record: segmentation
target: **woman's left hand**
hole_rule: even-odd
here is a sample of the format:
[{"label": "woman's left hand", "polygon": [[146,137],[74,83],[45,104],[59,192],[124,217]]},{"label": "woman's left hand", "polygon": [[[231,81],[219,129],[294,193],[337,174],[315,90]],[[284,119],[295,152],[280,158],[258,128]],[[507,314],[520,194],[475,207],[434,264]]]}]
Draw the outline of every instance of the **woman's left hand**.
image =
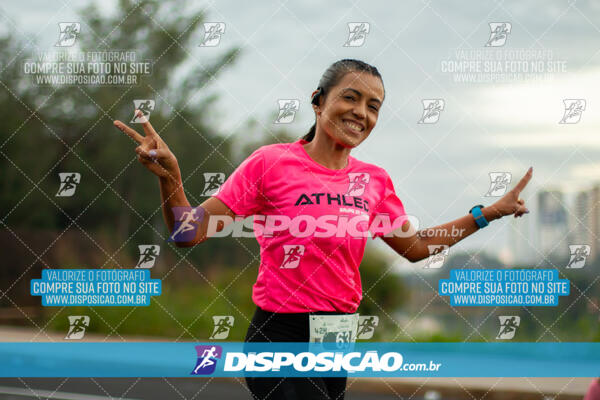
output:
[{"label": "woman's left hand", "polygon": [[532,176],[532,167],[530,167],[528,171],[513,189],[508,192],[494,204],[489,206],[502,216],[514,214],[515,218],[519,217],[530,211],[526,208],[524,200],[519,197],[521,192],[529,182]]}]

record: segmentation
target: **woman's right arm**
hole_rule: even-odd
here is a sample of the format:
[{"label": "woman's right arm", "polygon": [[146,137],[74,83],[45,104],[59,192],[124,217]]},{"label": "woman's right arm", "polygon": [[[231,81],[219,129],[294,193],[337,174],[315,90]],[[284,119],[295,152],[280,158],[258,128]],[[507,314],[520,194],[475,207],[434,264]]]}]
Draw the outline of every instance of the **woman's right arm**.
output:
[{"label": "woman's right arm", "polygon": [[[137,109],[136,112],[142,121],[142,126],[147,136],[142,136],[121,121],[114,121],[114,125],[140,145],[135,150],[138,156],[138,161],[158,177],[161,196],[162,213],[169,232],[173,233],[175,226],[175,219],[173,210],[176,206],[191,209],[190,204],[185,195],[180,171],[177,160],[166,144],[156,132],[148,120],[144,119]],[[203,208],[202,218],[197,223],[198,228],[194,240],[187,242],[176,241],[175,244],[179,247],[188,247],[201,243],[211,236],[207,234],[210,216],[227,216],[231,218],[221,218],[215,230],[219,231],[232,221],[235,215],[223,202],[214,197],[210,197],[199,206]]]},{"label": "woman's right arm", "polygon": [[175,223],[173,212],[172,213],[173,207],[191,207],[189,202],[186,197],[183,188],[183,184],[179,170],[172,176],[162,177],[158,176],[161,197],[161,201],[163,217],[168,228],[169,232],[173,232]]}]

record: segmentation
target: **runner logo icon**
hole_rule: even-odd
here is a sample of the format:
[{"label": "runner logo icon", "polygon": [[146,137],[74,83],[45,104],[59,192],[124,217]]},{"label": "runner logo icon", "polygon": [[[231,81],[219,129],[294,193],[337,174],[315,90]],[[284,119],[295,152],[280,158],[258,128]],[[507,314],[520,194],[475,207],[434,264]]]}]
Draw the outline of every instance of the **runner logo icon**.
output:
[{"label": "runner logo icon", "polygon": [[225,32],[225,23],[221,22],[207,22],[203,24],[204,26],[204,38],[198,47],[214,47],[219,45],[221,37]]},{"label": "runner logo icon", "polygon": [[140,253],[139,259],[136,268],[152,268],[160,252],[160,245],[140,245],[138,246]]},{"label": "runner logo icon", "polygon": [[570,255],[570,259],[566,267],[570,269],[576,269],[583,268],[585,264],[587,256],[591,255],[590,254],[591,248],[589,245],[584,245],[577,244],[573,245],[569,245]]},{"label": "runner logo icon", "polygon": [[222,358],[222,347],[217,345],[211,346],[203,345],[195,346],[195,348],[198,356],[195,368],[190,375],[207,375],[211,374],[215,371],[218,359]]},{"label": "runner logo icon", "polygon": [[195,208],[191,207],[173,207],[172,210],[175,222],[174,225],[174,231],[168,241],[181,242],[185,242],[192,241],[196,236],[196,232],[199,225],[202,221],[204,216],[204,208],[200,206]]},{"label": "runner logo icon", "polygon": [[214,339],[221,340],[227,338],[234,323],[234,316],[213,316],[214,327],[211,335],[208,339]]},{"label": "runner logo icon", "polygon": [[500,329],[496,339],[507,340],[513,338],[516,332],[516,328],[520,325],[520,316],[499,316],[500,322]]},{"label": "runner logo icon", "polygon": [[565,110],[562,118],[559,122],[559,124],[575,124],[579,122],[581,118],[582,113],[586,108],[586,100],[582,99],[564,99],[563,101]]},{"label": "runner logo icon", "polygon": [[69,322],[69,329],[65,339],[70,340],[82,339],[85,333],[85,329],[89,326],[90,318],[89,316],[68,316]]},{"label": "runner logo icon", "polygon": [[70,47],[74,45],[77,38],[80,32],[80,23],[76,22],[64,22],[59,24],[59,37],[58,41],[55,45],[55,47]]},{"label": "runner logo icon", "polygon": [[449,252],[449,245],[427,245],[430,255],[427,261],[423,267],[425,269],[437,269],[442,267],[446,257]]},{"label": "runner logo icon", "polygon": [[139,110],[142,114],[140,115],[134,113],[134,115],[130,123],[144,123],[149,121],[150,116],[151,112],[155,110],[155,100],[149,99],[141,99],[137,100],[133,100],[135,110]]},{"label": "runner logo icon", "polygon": [[443,99],[422,99],[423,111],[422,118],[418,121],[418,124],[434,124],[438,122],[440,115],[442,110],[444,110],[445,102]]},{"label": "runner logo icon", "polygon": [[348,22],[349,35],[347,40],[342,47],[359,47],[363,45],[365,41],[366,37],[370,30],[370,24],[367,22]]},{"label": "runner logo icon", "polygon": [[305,248],[304,245],[283,245],[284,251],[284,256],[283,261],[280,268],[288,269],[297,268],[299,264],[301,257],[304,253]]},{"label": "runner logo icon", "polygon": [[357,339],[372,339],[375,328],[378,326],[379,319],[378,316],[359,316],[357,336]]},{"label": "runner logo icon", "polygon": [[359,196],[363,195],[367,185],[370,180],[370,173],[348,173],[349,183],[348,189],[345,195],[352,196]]},{"label": "runner logo icon", "polygon": [[225,174],[218,172],[203,172],[205,184],[204,188],[202,192],[202,196],[210,196],[214,195],[218,193],[221,186],[224,182],[225,178]]},{"label": "runner logo icon", "polygon": [[511,172],[489,172],[490,180],[490,187],[488,191],[483,197],[494,197],[503,196],[506,192],[511,181],[512,177]]},{"label": "runner logo icon", "polygon": [[293,122],[296,113],[299,109],[299,105],[300,103],[298,99],[278,99],[279,110],[278,115],[274,123],[279,124],[289,123]]},{"label": "runner logo icon", "polygon": [[488,40],[485,45],[485,47],[501,47],[505,45],[508,35],[511,31],[512,27],[511,23],[507,22],[489,22],[490,32],[490,36]]},{"label": "runner logo icon", "polygon": [[60,184],[59,189],[55,197],[68,197],[72,196],[75,192],[77,186],[80,182],[81,177],[80,173],[70,172],[63,173],[59,173]]}]

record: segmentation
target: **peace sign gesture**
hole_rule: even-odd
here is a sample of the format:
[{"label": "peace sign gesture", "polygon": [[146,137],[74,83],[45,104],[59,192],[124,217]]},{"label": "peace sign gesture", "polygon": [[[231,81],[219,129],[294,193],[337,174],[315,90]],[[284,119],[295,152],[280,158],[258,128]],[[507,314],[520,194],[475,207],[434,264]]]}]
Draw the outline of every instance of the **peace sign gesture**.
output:
[{"label": "peace sign gesture", "polygon": [[162,178],[175,178],[180,176],[177,160],[166,144],[153,128],[148,119],[140,110],[135,110],[135,115],[141,121],[146,136],[143,136],[119,120],[113,122],[115,126],[126,134],[140,145],[134,149],[138,156],[138,161],[153,173]]},{"label": "peace sign gesture", "polygon": [[515,218],[519,217],[530,211],[526,208],[524,200],[519,197],[521,192],[529,182],[532,176],[532,167],[530,167],[525,175],[521,179],[513,189],[506,193],[506,194],[490,207],[492,208],[502,216],[514,214]]}]

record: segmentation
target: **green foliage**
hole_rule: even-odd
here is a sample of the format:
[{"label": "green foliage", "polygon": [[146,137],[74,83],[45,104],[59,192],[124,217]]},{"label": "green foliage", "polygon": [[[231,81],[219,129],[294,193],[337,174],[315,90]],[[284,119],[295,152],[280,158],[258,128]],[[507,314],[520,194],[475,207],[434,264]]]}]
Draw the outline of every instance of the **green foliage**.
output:
[{"label": "green foliage", "polygon": [[[199,49],[200,27],[207,17],[205,11],[181,12],[186,6],[181,1],[120,0],[114,13],[104,15],[92,4],[81,11],[79,18],[83,30],[76,42],[79,51],[136,50],[139,59],[153,62],[151,76],[138,75],[138,84],[133,86],[37,86],[21,69],[24,60],[34,58],[37,51],[55,50],[29,45],[13,34],[0,38],[0,53],[4,69],[0,74],[5,90],[0,90],[0,116],[3,121],[3,146],[0,164],[3,174],[0,207],[9,227],[35,233],[40,229],[53,234],[56,242],[48,243],[52,267],[130,267],[136,263],[139,243],[161,243],[161,255],[152,273],[154,278],[162,278],[163,293],[147,307],[91,307],[45,308],[42,324],[63,331],[67,329],[67,315],[89,315],[93,322],[88,331],[109,335],[133,334],[180,338],[209,337],[213,315],[233,315],[237,320],[230,338],[242,340],[255,307],[251,300],[251,288],[257,276],[258,246],[254,239],[214,239],[192,249],[178,249],[165,240],[168,234],[163,223],[157,179],[137,163],[134,151],[136,144],[111,124],[116,118],[128,123],[133,115],[133,99],[155,99],[156,105],[150,121],[178,158],[188,198],[193,205],[203,202],[204,172],[223,172],[228,176],[250,152],[263,144],[296,140],[286,131],[268,121],[265,125],[250,119],[244,140],[218,134],[211,125],[217,97],[209,85],[240,57],[240,48]],[[402,297],[399,280],[392,276],[376,282],[386,265],[372,254],[366,257],[361,268],[370,291],[364,310],[377,313],[376,303],[388,310],[400,304]],[[54,197],[59,185],[58,172],[80,172],[82,177],[74,197]]]},{"label": "green foliage", "polygon": [[379,253],[375,250],[368,247],[360,265],[360,269],[363,292],[363,298],[357,313],[364,315],[375,315],[379,317],[379,324],[374,333],[372,340],[389,340],[396,335],[398,329],[393,312],[402,307],[408,298],[408,289],[403,283],[401,277],[394,273],[392,265]]},{"label": "green foliage", "polygon": [[117,340],[122,336],[143,336],[169,338],[180,340],[207,340],[212,332],[213,323],[212,316],[230,315],[236,319],[228,340],[242,341],[255,308],[250,301],[251,287],[256,277],[256,266],[241,270],[227,269],[222,271],[208,283],[201,272],[188,282],[175,285],[163,285],[163,293],[152,300],[151,305],[143,307],[67,307],[54,316],[59,310],[55,307],[45,308],[46,320],[50,321],[50,329],[68,332],[68,315],[90,315],[91,322],[87,332],[98,334]]},{"label": "green foliage", "polygon": [[[0,132],[0,210],[4,223],[30,243],[25,235],[38,236],[35,253],[61,253],[48,263],[54,267],[127,267],[136,261],[138,243],[161,243],[160,263],[153,271],[153,277],[163,279],[163,293],[148,307],[100,307],[66,308],[57,314],[58,308],[46,308],[43,324],[65,331],[67,315],[89,314],[93,321],[91,332],[150,335],[179,338],[209,337],[213,315],[232,315],[237,319],[230,339],[242,340],[254,309],[250,295],[258,261],[258,245],[254,239],[213,239],[193,249],[178,249],[165,241],[168,233],[162,220],[157,179],[136,162],[133,142],[111,124],[116,118],[128,122],[133,114],[133,99],[156,99],[156,108],[151,117],[152,124],[177,156],[190,202],[197,205],[206,199],[201,194],[204,184],[202,172],[223,172],[228,176],[247,155],[262,144],[295,140],[291,134],[268,121],[262,124],[250,119],[242,135],[224,136],[213,127],[217,96],[210,85],[243,54],[237,46],[202,52],[198,47],[200,25],[208,19],[205,11],[183,12],[188,6],[182,1],[120,0],[114,13],[104,16],[93,4],[81,11],[79,19],[85,33],[78,37],[79,50],[137,50],[139,58],[153,62],[152,76],[138,76],[138,86],[37,86],[22,71],[23,62],[43,50],[10,32],[0,39],[0,116],[3,128]],[[600,258],[580,270],[564,270],[565,260],[549,260],[536,267],[559,268],[562,277],[572,281],[570,296],[560,298],[558,307],[500,308],[492,316],[473,314],[461,307],[466,319],[488,337],[495,337],[498,313],[515,312],[523,318],[516,339],[523,340],[600,341],[599,305],[600,283],[594,280],[600,264]],[[440,273],[427,275],[409,286],[404,279],[388,270],[390,266],[378,253],[368,248],[360,267],[364,296],[358,313],[379,316],[379,325],[372,340],[406,340],[393,315],[408,305],[411,292],[430,291],[450,268],[504,268],[498,259],[485,254],[473,258],[464,253],[451,256]],[[456,323],[448,332],[435,332],[416,339],[426,341],[462,341],[469,334],[472,342],[483,339],[451,309],[438,300],[436,310]],[[75,197],[57,198],[58,172],[81,172],[82,178]],[[8,254],[13,271],[25,271],[33,261],[13,254]],[[20,273],[12,272],[4,281],[13,282]],[[431,308],[423,312],[433,316]]]},{"label": "green foliage", "polygon": [[[198,204],[207,199],[200,194],[204,185],[203,171],[221,171],[229,174],[236,166],[232,161],[232,140],[223,140],[207,122],[214,109],[215,94],[208,92],[209,83],[236,61],[241,51],[234,46],[204,55],[198,51],[199,27],[206,18],[204,11],[180,13],[172,12],[174,8],[185,6],[182,2],[146,0],[139,2],[121,0],[115,12],[107,16],[99,12],[93,4],[81,11],[79,19],[83,28],[77,42],[80,51],[119,50],[136,50],[139,59],[153,62],[152,76],[138,75],[138,84],[134,86],[38,86],[21,70],[24,59],[35,58],[38,51],[54,50],[28,45],[14,34],[0,38],[0,52],[4,69],[0,75],[5,90],[0,90],[0,116],[3,121],[2,142],[6,141],[0,162],[3,173],[0,207],[10,227],[54,230],[77,229],[92,242],[100,232],[110,232],[109,243],[98,243],[97,249],[106,256],[106,262],[114,265],[111,255],[115,250],[126,255],[136,254],[138,243],[164,240],[168,236],[162,220],[157,179],[136,162],[134,150],[136,144],[112,125],[113,120],[119,119],[128,123],[132,116],[134,99],[156,99],[156,108],[151,117],[153,126],[164,138],[178,158],[190,203]],[[246,251],[231,241],[221,241],[189,255],[195,263],[207,262],[216,251],[224,252],[232,263],[250,260]],[[55,198],[58,185],[58,172],[81,172],[81,182],[74,197]]]},{"label": "green foliage", "polygon": [[[456,331],[448,333],[438,332],[433,333],[430,335],[425,335],[414,338],[416,342],[462,342],[464,339],[464,333]],[[471,339],[470,338],[469,342],[473,342],[484,341],[479,339],[475,337]]]}]

